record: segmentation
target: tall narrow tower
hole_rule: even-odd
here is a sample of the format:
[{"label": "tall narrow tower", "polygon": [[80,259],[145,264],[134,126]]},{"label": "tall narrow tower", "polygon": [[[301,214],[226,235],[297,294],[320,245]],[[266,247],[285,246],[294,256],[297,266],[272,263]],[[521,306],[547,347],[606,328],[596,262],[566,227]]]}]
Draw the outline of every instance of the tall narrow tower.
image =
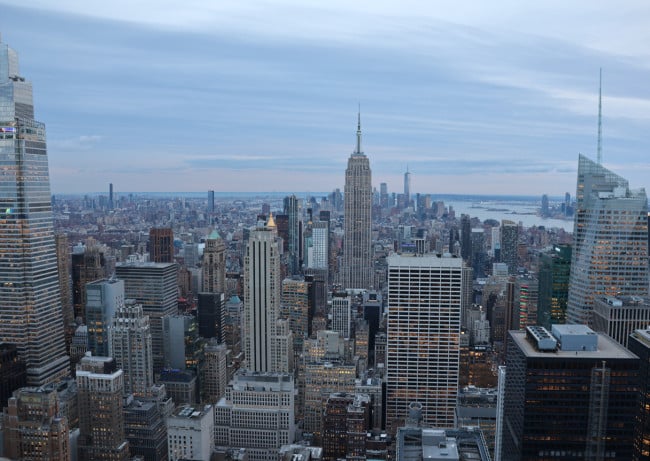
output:
[{"label": "tall narrow tower", "polygon": [[342,281],[345,288],[372,288],[373,273],[371,247],[372,223],[371,217],[372,201],[371,172],[368,158],[361,150],[361,126],[359,113],[356,148],[349,158],[345,178],[344,201],[345,208],[343,265],[342,269],[343,277]]},{"label": "tall narrow tower", "polygon": [[410,196],[411,178],[411,174],[408,169],[407,165],[407,169],[404,175],[404,194],[405,206],[408,207],[410,202]]},{"label": "tall narrow tower", "polygon": [[213,230],[207,238],[205,243],[205,247],[203,257],[202,270],[203,282],[202,291],[209,293],[224,293],[226,290],[225,284],[226,262],[226,247],[222,238],[216,230]]},{"label": "tall narrow tower", "polygon": [[2,257],[0,268],[0,341],[15,344],[20,355],[26,362],[28,386],[38,386],[55,381],[69,373],[69,360],[66,355],[51,203],[45,125],[35,120],[31,84],[19,75],[17,52],[0,42],[0,170],[0,253]]},{"label": "tall narrow tower", "polygon": [[280,273],[280,253],[277,240],[277,235],[272,215],[266,226],[258,228],[252,231],[246,250],[244,269],[244,345],[247,368],[252,371],[261,372],[276,371],[278,366],[275,340],[276,324],[279,315],[281,282]]}]

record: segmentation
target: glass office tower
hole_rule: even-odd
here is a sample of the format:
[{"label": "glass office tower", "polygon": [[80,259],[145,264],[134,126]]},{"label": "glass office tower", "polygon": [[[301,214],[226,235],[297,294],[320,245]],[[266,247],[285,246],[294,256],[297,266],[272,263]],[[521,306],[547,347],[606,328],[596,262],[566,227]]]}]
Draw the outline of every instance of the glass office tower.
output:
[{"label": "glass office tower", "polygon": [[17,53],[5,44],[0,43],[0,342],[14,343],[27,365],[27,383],[31,386],[38,386],[58,380],[69,373],[69,361],[65,349],[62,312],[51,204],[45,125],[35,120],[31,84],[19,75]]}]

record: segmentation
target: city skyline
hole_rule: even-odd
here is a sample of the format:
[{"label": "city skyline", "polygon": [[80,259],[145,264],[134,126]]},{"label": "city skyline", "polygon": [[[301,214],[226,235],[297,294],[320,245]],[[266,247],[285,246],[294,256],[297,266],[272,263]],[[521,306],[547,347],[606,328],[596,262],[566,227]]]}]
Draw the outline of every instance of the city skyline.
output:
[{"label": "city skyline", "polygon": [[414,193],[530,194],[574,192],[578,153],[596,159],[599,67],[603,68],[603,165],[629,178],[631,187],[644,187],[649,166],[643,157],[649,142],[643,135],[650,111],[650,92],[643,84],[648,77],[645,27],[650,11],[642,2],[610,7],[586,3],[527,5],[515,3],[430,6],[421,1],[402,5],[331,2],[318,6],[288,2],[205,5],[199,3],[178,4],[93,6],[34,0],[26,8],[5,4],[0,24],[3,40],[24,54],[21,72],[35,82],[39,104],[37,118],[48,124],[52,193],[100,192],[113,182],[116,192],[187,190],[253,191],[294,190],[342,190],[344,164],[353,147],[357,101],[361,103],[366,144],[376,183],[387,182],[391,191],[399,191],[408,164]]}]

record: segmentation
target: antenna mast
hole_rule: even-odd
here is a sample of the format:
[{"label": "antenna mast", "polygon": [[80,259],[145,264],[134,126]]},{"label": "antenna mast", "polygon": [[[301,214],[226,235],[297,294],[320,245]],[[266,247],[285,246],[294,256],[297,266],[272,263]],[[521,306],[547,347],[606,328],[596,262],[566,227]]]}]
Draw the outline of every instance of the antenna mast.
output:
[{"label": "antenna mast", "polygon": [[599,165],[602,164],[602,68],[600,68],[599,79],[599,93],[598,116],[598,132],[597,155],[597,162]]}]

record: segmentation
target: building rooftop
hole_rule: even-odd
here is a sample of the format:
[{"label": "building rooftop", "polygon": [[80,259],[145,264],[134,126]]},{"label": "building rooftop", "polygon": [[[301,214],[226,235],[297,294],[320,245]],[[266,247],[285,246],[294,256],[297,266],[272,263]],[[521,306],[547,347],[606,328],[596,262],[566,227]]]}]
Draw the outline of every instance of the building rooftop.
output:
[{"label": "building rooftop", "polygon": [[597,350],[593,351],[585,350],[563,350],[559,349],[552,351],[540,351],[532,344],[527,340],[525,331],[509,331],[510,335],[514,342],[517,344],[527,357],[535,357],[554,358],[561,359],[571,357],[577,357],[587,359],[623,359],[628,358],[633,359],[637,357],[613,339],[606,335],[599,333],[595,333],[590,329],[582,325],[560,325],[563,327],[570,327],[562,330],[566,332],[585,332],[585,328],[597,337]]},{"label": "building rooftop", "polygon": [[463,267],[463,259],[447,253],[443,255],[437,254],[414,255],[410,254],[394,254],[387,257],[386,259],[389,266],[416,267]]}]

